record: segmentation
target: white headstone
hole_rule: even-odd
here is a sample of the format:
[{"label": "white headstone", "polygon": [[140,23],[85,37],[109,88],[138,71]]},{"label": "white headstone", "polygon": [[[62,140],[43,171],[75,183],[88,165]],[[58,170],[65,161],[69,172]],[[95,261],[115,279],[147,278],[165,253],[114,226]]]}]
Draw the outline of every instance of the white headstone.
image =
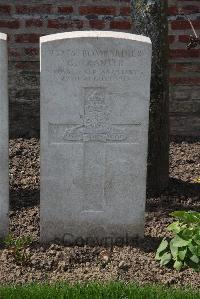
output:
[{"label": "white headstone", "polygon": [[146,178],[150,87],[151,61],[151,43],[148,37],[116,32],[83,31],[51,35],[41,38],[41,215],[41,241],[45,242],[56,239],[60,239],[68,243],[101,242],[120,240],[126,242],[130,238],[143,235],[146,192]]},{"label": "white headstone", "polygon": [[7,45],[7,35],[0,32],[0,238],[4,238],[8,232],[8,220],[9,198],[9,187],[8,166],[8,87],[7,72],[8,68]]}]

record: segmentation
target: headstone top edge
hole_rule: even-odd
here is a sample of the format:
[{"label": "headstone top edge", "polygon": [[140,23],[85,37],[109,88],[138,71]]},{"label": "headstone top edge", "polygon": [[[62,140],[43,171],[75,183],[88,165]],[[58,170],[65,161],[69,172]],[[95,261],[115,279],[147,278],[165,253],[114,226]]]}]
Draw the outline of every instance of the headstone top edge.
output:
[{"label": "headstone top edge", "polygon": [[7,40],[7,34],[3,33],[0,33],[0,40]]},{"label": "headstone top edge", "polygon": [[66,39],[85,38],[112,38],[120,39],[125,40],[131,40],[141,42],[148,44],[151,44],[151,39],[145,36],[130,33],[111,31],[73,31],[71,32],[66,32],[48,35],[40,37],[40,44],[53,41]]}]

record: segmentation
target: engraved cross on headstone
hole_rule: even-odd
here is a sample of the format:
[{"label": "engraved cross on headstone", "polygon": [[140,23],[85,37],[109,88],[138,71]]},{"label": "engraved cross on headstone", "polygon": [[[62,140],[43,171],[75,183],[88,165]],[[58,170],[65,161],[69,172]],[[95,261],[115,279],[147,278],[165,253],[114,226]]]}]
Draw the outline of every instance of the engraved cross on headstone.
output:
[{"label": "engraved cross on headstone", "polygon": [[[141,125],[141,123],[125,124],[111,124],[110,119],[110,107],[106,93],[106,88],[102,87],[86,87],[84,90],[84,109],[83,124],[77,124],[51,125],[51,130],[52,142],[61,142],[65,143],[70,142],[84,142],[84,184],[85,200],[83,206],[83,211],[92,212],[100,212],[104,211],[106,207],[105,188],[106,151],[106,144],[124,142],[128,142],[128,130],[133,126]],[[64,129],[64,134],[62,135],[60,140],[56,140],[58,136],[57,132],[60,126]]]}]

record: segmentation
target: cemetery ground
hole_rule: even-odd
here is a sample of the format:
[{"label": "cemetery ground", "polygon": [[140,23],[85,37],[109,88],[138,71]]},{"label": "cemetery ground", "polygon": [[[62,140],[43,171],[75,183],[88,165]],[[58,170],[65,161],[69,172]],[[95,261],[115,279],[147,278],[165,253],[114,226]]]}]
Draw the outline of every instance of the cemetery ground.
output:
[{"label": "cemetery ground", "polygon": [[10,193],[11,201],[10,224],[10,231],[14,239],[23,236],[29,236],[34,240],[25,250],[25,256],[22,262],[17,261],[12,250],[7,248],[1,243],[0,252],[0,284],[41,282],[53,283],[58,281],[77,282],[87,282],[98,281],[102,282],[117,281],[157,284],[163,284],[167,286],[183,287],[190,286],[195,289],[200,287],[200,274],[190,269],[184,269],[178,272],[169,267],[161,267],[155,259],[155,252],[162,238],[168,234],[165,229],[172,219],[168,213],[177,210],[191,210],[200,211],[200,183],[198,182],[200,165],[200,141],[192,138],[185,140],[175,139],[170,142],[170,181],[169,188],[160,194],[155,194],[148,192],[146,208],[145,235],[144,240],[135,240],[134,245],[115,246],[108,248],[97,246],[80,246],[68,247],[61,244],[55,244],[43,245],[39,244],[39,190],[40,186],[39,175],[39,139],[16,139],[10,141]]}]

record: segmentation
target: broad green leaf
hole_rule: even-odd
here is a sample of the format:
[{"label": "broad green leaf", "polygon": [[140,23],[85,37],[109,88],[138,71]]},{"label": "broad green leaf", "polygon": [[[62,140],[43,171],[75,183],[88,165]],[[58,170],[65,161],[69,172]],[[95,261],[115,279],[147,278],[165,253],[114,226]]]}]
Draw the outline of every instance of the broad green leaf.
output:
[{"label": "broad green leaf", "polygon": [[161,258],[160,253],[156,252],[155,259],[155,260],[159,261]]},{"label": "broad green leaf", "polygon": [[173,246],[173,241],[172,243],[173,238],[170,242],[170,250],[172,255],[174,259],[176,259],[178,254],[178,247]]},{"label": "broad green leaf", "polygon": [[160,253],[165,250],[168,246],[168,241],[164,238],[161,242],[157,250],[157,253]]},{"label": "broad green leaf", "polygon": [[199,262],[198,264],[194,262],[189,259],[185,261],[185,265],[191,268],[196,271],[199,271],[200,270],[200,266]]},{"label": "broad green leaf", "polygon": [[179,220],[170,224],[167,228],[167,230],[172,232],[175,236],[168,242],[165,237],[157,250],[156,259],[160,260],[160,265],[167,265],[173,258],[174,262],[174,268],[179,271],[183,266],[187,266],[192,268],[197,271],[200,271],[200,213],[193,211],[176,211],[170,214],[170,215],[177,218]]},{"label": "broad green leaf", "polygon": [[168,244],[168,242],[164,237],[160,244],[156,252],[155,259],[157,260],[161,260],[161,259],[163,255],[167,250]]},{"label": "broad green leaf", "polygon": [[176,269],[178,271],[180,271],[183,265],[183,262],[181,261],[176,260],[173,266],[175,270]]},{"label": "broad green leaf", "polygon": [[164,250],[163,252],[159,253],[161,252],[156,252],[155,259],[156,260],[158,261],[161,260],[162,255],[166,252]]},{"label": "broad green leaf", "polygon": [[194,240],[196,244],[200,245],[200,234],[198,233],[197,235],[196,233],[193,239]]},{"label": "broad green leaf", "polygon": [[198,246],[196,246],[192,244],[191,243],[188,247],[190,251],[193,255],[197,255],[198,257]]},{"label": "broad green leaf", "polygon": [[179,233],[181,230],[180,224],[179,221],[178,221],[171,223],[167,228],[168,231],[171,231],[175,233]]},{"label": "broad green leaf", "polygon": [[185,257],[186,257],[187,249],[188,248],[179,248],[178,251],[178,256],[181,261],[184,261]]},{"label": "broad green leaf", "polygon": [[166,252],[166,253],[163,254],[161,258],[160,265],[162,266],[167,264],[171,261],[172,255],[171,254]]},{"label": "broad green leaf", "polygon": [[190,242],[183,239],[177,235],[171,240],[171,241],[174,247],[182,247],[187,246]]},{"label": "broad green leaf", "polygon": [[198,222],[196,223],[200,222],[200,213],[195,211],[189,211],[188,214],[188,219],[192,221],[190,222]]},{"label": "broad green leaf", "polygon": [[191,258],[190,256],[190,260],[195,263],[198,264],[199,262],[199,258],[195,255],[194,254]]},{"label": "broad green leaf", "polygon": [[186,215],[187,212],[185,211],[175,211],[171,213],[170,214],[170,215],[181,220],[185,220],[187,216]]},{"label": "broad green leaf", "polygon": [[176,212],[172,212],[170,215],[176,218],[177,218],[182,221],[188,223],[199,223],[200,221],[200,213],[199,213],[195,211],[174,211]]},{"label": "broad green leaf", "polygon": [[194,230],[193,229],[189,229],[187,228],[183,230],[180,234],[180,235],[184,240],[188,240],[192,239],[194,234]]}]

